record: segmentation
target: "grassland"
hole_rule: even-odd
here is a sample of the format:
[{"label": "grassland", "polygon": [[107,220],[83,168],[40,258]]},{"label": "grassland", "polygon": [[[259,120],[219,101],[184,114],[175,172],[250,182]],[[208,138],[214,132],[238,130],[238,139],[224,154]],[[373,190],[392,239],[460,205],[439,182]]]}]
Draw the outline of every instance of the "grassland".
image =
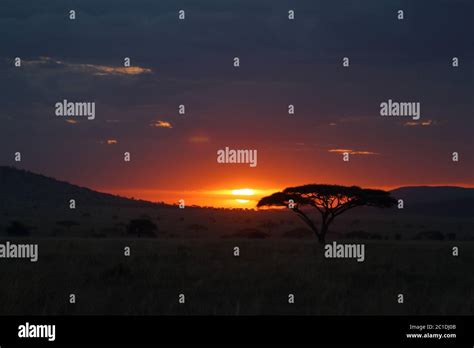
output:
[{"label": "grassland", "polygon": [[[194,315],[217,314],[231,315],[284,314],[358,315],[423,314],[474,314],[473,284],[474,243],[450,241],[366,241],[366,261],[361,263],[347,259],[342,260],[326,259],[313,240],[266,239],[262,240],[222,239],[56,239],[42,238],[37,240],[39,244],[39,261],[35,263],[24,260],[3,260],[0,270],[0,312],[7,315],[96,314],[137,314]],[[186,304],[177,303],[180,292],[186,295]],[[405,304],[397,304],[398,293],[404,293]],[[459,257],[452,256],[453,245],[459,246]],[[235,257],[232,251],[235,246],[240,246],[240,257]],[[68,303],[70,293],[76,294],[76,304]],[[131,256],[124,256],[124,246],[131,246]],[[289,293],[295,294],[295,304],[288,304]]]}]

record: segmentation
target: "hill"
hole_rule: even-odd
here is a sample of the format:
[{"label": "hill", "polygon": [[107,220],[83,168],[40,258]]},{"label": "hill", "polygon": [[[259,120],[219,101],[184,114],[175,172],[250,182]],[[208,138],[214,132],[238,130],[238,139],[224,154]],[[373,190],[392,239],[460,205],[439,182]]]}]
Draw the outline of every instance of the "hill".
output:
[{"label": "hill", "polygon": [[12,167],[0,166],[0,189],[1,195],[0,208],[9,210],[17,208],[25,210],[32,209],[62,207],[66,206],[71,198],[82,205],[93,206],[126,207],[145,207],[156,206],[157,204],[151,202],[140,200],[135,200],[96,191],[75,185],[38,174]]},{"label": "hill", "polygon": [[469,188],[450,186],[414,186],[410,187],[402,187],[391,191],[392,195],[398,199],[404,199],[404,213],[423,215],[450,216],[453,217],[474,217],[474,188]]}]

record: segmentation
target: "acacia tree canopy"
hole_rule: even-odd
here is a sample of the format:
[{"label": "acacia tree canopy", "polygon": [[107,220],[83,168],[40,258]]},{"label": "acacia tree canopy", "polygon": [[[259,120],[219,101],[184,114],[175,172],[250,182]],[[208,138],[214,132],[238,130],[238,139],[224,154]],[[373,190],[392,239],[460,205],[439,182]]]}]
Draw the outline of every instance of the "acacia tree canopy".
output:
[{"label": "acacia tree canopy", "polygon": [[[387,191],[372,189],[366,189],[355,186],[326,185],[318,184],[311,184],[301,186],[291,187],[263,198],[258,202],[257,207],[272,206],[285,206],[291,208],[312,230],[320,242],[324,243],[328,228],[335,217],[350,209],[360,206],[370,206],[382,208],[387,208],[396,204],[396,200]],[[311,220],[307,213],[301,209],[306,206],[312,207],[320,213],[321,217],[321,222],[318,229],[315,222]]]}]

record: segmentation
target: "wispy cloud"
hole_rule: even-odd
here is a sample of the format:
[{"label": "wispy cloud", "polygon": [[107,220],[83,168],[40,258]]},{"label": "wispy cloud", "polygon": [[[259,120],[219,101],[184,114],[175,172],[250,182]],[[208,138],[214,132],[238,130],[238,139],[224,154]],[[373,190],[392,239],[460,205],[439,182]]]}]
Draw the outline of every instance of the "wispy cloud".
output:
[{"label": "wispy cloud", "polygon": [[409,127],[418,126],[430,126],[435,124],[435,122],[431,120],[426,120],[424,121],[408,121],[403,124],[405,126],[411,126]]},{"label": "wispy cloud", "polygon": [[347,153],[355,155],[377,155],[380,154],[375,152],[369,151],[358,151],[350,149],[329,149],[328,152],[335,153]]},{"label": "wispy cloud", "polygon": [[147,74],[152,72],[151,69],[138,66],[125,67],[91,64],[71,63],[51,58],[52,57],[40,57],[35,60],[25,60],[21,63],[27,66],[47,66],[59,68],[62,68],[68,71],[90,74],[98,76],[121,75],[134,75]]},{"label": "wispy cloud", "polygon": [[101,144],[110,145],[114,145],[118,144],[118,140],[114,139],[107,139],[105,140],[101,140],[100,142]]},{"label": "wispy cloud", "polygon": [[170,122],[166,121],[165,121],[158,120],[151,123],[150,126],[156,128],[173,128]]}]

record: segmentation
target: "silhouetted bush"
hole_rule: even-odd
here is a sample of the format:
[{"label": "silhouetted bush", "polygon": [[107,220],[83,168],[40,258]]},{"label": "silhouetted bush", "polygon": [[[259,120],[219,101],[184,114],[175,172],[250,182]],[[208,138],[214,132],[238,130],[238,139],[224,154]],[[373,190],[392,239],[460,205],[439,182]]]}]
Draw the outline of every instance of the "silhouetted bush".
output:
[{"label": "silhouetted bush", "polygon": [[6,228],[6,231],[9,236],[26,236],[30,234],[30,228],[21,222],[19,221],[11,221],[10,225]]},{"label": "silhouetted bush", "polygon": [[445,236],[439,231],[433,230],[429,230],[431,231],[424,231],[417,233],[414,239],[417,240],[444,240],[445,238]]},{"label": "silhouetted bush", "polygon": [[156,237],[157,226],[151,221],[147,219],[132,219],[127,226],[127,233],[131,235],[135,235],[138,237],[144,236],[147,237]]}]

